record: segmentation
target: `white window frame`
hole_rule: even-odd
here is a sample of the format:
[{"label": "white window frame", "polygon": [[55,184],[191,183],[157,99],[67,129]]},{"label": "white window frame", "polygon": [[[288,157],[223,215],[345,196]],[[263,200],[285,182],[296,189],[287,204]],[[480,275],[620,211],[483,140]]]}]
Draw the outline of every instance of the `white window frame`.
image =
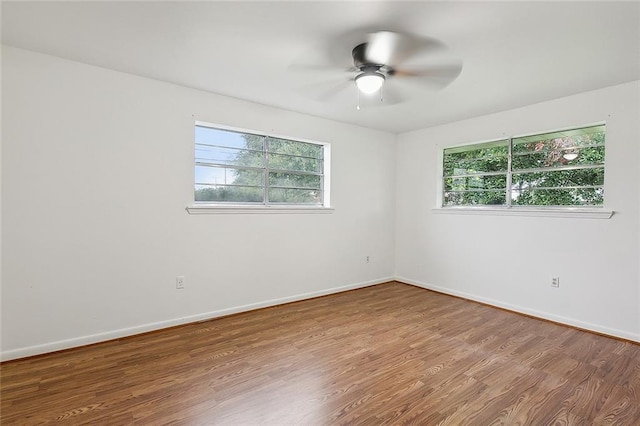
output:
[{"label": "white window frame", "polygon": [[188,214],[241,214],[245,213],[254,214],[274,213],[279,214],[314,214],[331,213],[335,210],[330,205],[331,184],[331,144],[327,142],[321,142],[283,135],[228,126],[199,121],[195,121],[193,126],[194,132],[192,139],[194,151],[194,161],[191,168],[192,174],[195,167],[195,128],[199,126],[215,129],[282,139],[322,146],[324,151],[323,156],[323,182],[322,186],[323,200],[322,205],[286,204],[266,204],[255,203],[251,204],[222,202],[196,202],[193,198],[193,189],[195,185],[195,179],[192,180],[191,189],[193,203],[186,207]]},{"label": "white window frame", "polygon": [[[605,208],[607,202],[606,197],[602,206],[523,206],[510,204],[501,206],[490,205],[464,206],[444,206],[444,151],[448,149],[504,141],[511,145],[511,140],[520,138],[597,126],[606,125],[605,121],[591,124],[573,126],[564,128],[526,134],[516,135],[477,142],[460,144],[448,146],[439,149],[438,155],[436,205],[431,211],[435,214],[489,215],[524,216],[575,218],[608,219],[612,217],[615,211]],[[606,156],[604,168],[606,177]],[[508,177],[514,172],[510,170]],[[509,159],[509,170],[511,165]]]}]

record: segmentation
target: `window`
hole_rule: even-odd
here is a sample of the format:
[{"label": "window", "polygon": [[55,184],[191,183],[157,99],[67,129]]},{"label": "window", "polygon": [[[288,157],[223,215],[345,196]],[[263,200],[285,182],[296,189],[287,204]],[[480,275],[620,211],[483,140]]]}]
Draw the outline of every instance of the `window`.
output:
[{"label": "window", "polygon": [[194,202],[208,204],[287,205],[325,206],[326,166],[325,156],[327,149],[327,145],[292,140],[257,134],[217,128],[198,124],[195,128],[195,175]]},{"label": "window", "polygon": [[603,205],[604,189],[605,124],[589,127],[507,139],[491,142],[445,149],[443,153],[443,206],[481,206],[485,205],[516,206],[545,206],[549,207],[576,206],[590,207]]}]

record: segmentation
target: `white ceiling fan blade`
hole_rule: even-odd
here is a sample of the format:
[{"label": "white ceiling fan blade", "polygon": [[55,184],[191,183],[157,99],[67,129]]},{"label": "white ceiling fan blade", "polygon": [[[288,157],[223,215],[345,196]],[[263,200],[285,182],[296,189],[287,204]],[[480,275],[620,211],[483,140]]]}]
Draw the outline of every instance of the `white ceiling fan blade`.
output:
[{"label": "white ceiling fan blade", "polygon": [[380,31],[369,35],[365,55],[367,62],[375,64],[389,64],[393,61],[394,53],[400,49],[402,36],[398,33],[387,31]]},{"label": "white ceiling fan blade", "polygon": [[458,78],[461,73],[463,65],[461,61],[444,64],[427,66],[421,69],[393,69],[389,74],[394,80],[398,78],[404,81],[410,81],[414,83],[421,84],[429,88],[438,89],[444,88]]},{"label": "white ceiling fan blade", "polygon": [[446,47],[439,41],[425,37],[396,32],[386,31],[381,31],[369,34],[366,48],[365,57],[369,63],[382,65],[397,66],[418,55],[433,54],[439,51],[446,51]]},{"label": "white ceiling fan blade", "polygon": [[354,93],[357,91],[353,82],[353,78],[341,78],[341,79],[318,82],[313,84],[309,84],[302,87],[300,89],[306,96],[318,102],[324,103],[331,101],[343,93],[347,89],[352,89]]},{"label": "white ceiling fan blade", "polygon": [[384,86],[382,92],[382,97],[383,101],[381,106],[391,106],[403,103],[407,101],[410,97],[397,88],[394,84],[389,84]]}]

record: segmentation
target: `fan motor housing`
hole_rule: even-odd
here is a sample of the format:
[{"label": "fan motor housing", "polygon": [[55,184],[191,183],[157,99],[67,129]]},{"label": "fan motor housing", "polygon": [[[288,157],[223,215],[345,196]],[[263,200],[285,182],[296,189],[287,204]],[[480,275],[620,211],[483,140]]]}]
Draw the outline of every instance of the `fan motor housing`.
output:
[{"label": "fan motor housing", "polygon": [[376,64],[372,63],[367,60],[366,55],[367,43],[362,43],[355,47],[352,51],[352,56],[354,61],[354,65],[361,70],[364,71],[368,70],[375,71],[379,70],[383,65],[381,64]]}]

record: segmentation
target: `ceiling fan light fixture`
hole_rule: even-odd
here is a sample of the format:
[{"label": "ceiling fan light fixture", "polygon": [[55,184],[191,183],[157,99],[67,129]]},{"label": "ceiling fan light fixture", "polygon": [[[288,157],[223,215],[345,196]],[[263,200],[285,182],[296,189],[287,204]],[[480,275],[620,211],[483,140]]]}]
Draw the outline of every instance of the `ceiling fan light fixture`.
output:
[{"label": "ceiling fan light fixture", "polygon": [[379,72],[371,71],[366,71],[355,77],[355,83],[358,88],[362,93],[369,94],[373,93],[380,90],[385,81],[385,76]]}]

